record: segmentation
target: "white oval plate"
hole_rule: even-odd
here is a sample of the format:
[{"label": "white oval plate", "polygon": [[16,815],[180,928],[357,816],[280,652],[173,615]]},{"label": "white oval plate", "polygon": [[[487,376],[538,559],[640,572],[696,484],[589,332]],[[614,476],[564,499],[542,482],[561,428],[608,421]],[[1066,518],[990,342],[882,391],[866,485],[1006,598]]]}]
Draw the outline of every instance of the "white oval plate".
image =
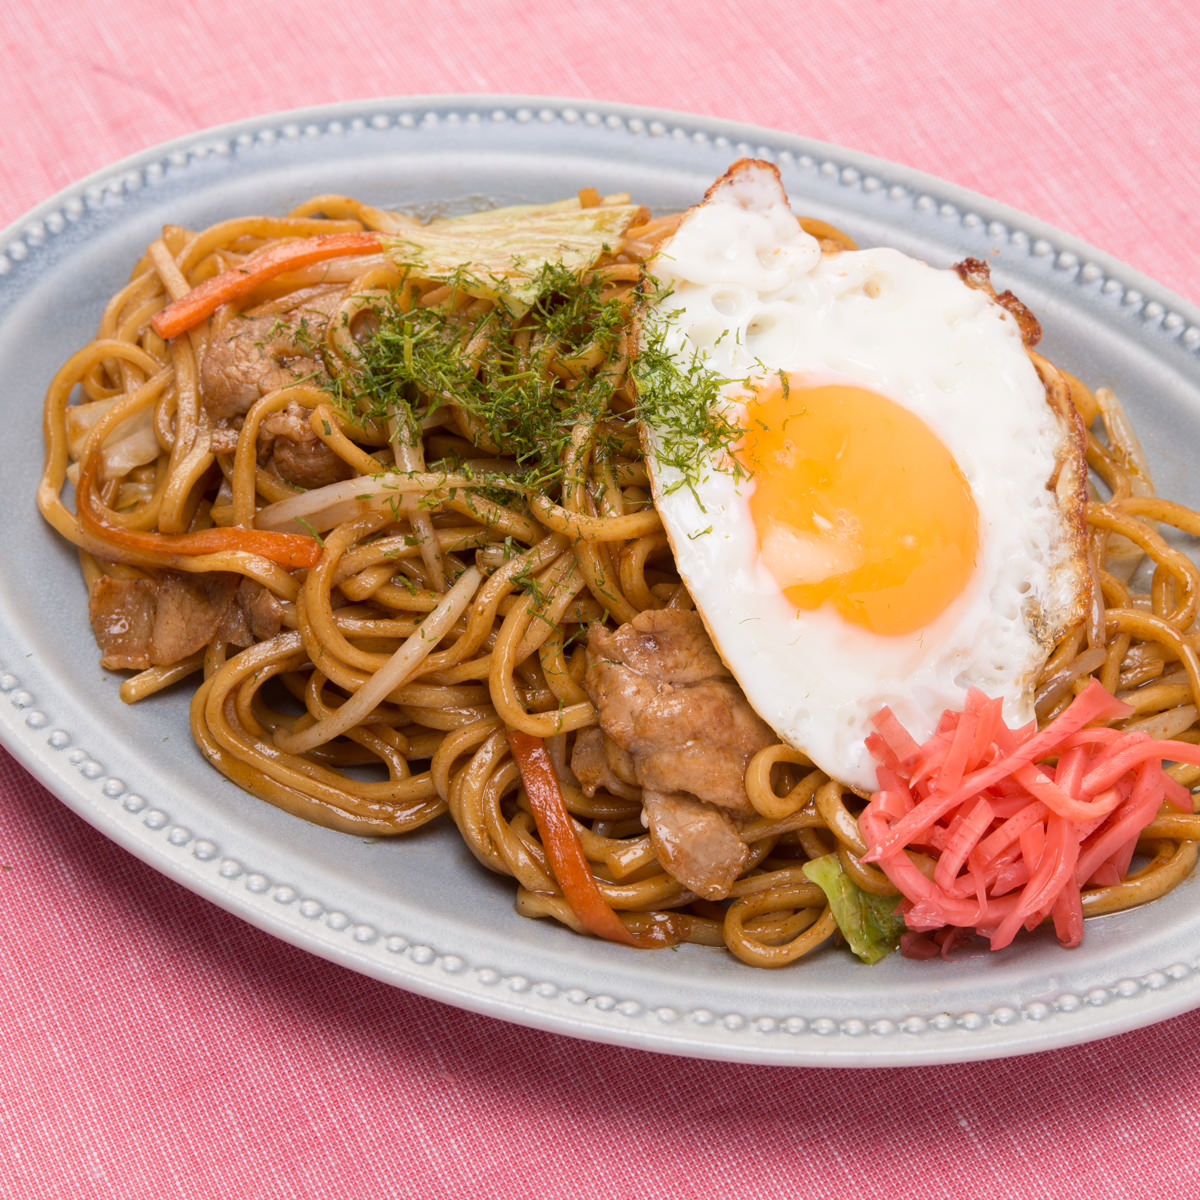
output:
[{"label": "white oval plate", "polygon": [[1145,910],[1088,921],[1084,945],[1069,952],[1036,935],[1002,953],[920,964],[895,956],[871,968],[834,949],[784,972],[752,971],[722,952],[701,948],[639,953],[515,916],[510,883],[480,869],[446,824],[399,841],[369,842],[308,825],[246,795],[210,769],[190,742],[183,692],[131,708],[118,702],[116,680],[98,667],[74,554],[41,523],[32,502],[42,453],[40,414],[44,388],[60,361],[92,335],[104,303],[164,222],[196,226],[251,211],[281,212],[317,191],[343,191],[383,205],[432,213],[562,197],[582,186],[628,191],[660,211],[688,206],[736,157],[754,154],[777,162],[797,210],[835,221],[864,244],[886,242],[940,265],[997,250],[995,281],[1016,291],[1043,319],[1047,354],[1088,381],[1113,385],[1131,408],[1164,492],[1195,503],[1200,497],[1192,465],[1200,448],[1200,311],[1079,241],[983,198],[901,167],[789,135],[686,115],[605,104],[511,97],[455,97],[350,103],[253,119],[186,138],[132,157],[61,192],[0,236],[0,401],[7,451],[1,491],[9,523],[0,547],[0,735],[14,754],[60,798],[99,830],[172,878],[253,923],[306,949],[406,989],[500,1018],[582,1037],[684,1055],[781,1064],[880,1066],[979,1059],[1062,1046],[1140,1026],[1200,1005],[1200,912],[1194,880]]}]

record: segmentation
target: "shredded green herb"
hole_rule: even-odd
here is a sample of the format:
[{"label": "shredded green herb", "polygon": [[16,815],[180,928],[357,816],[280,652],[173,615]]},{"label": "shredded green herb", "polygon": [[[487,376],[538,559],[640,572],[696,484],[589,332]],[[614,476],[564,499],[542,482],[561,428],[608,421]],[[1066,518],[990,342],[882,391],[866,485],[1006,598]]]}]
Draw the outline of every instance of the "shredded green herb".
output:
[{"label": "shredded green herb", "polygon": [[668,346],[667,328],[673,314],[666,305],[670,293],[654,288],[644,294],[638,351],[632,369],[638,397],[637,416],[654,431],[657,466],[678,477],[665,484],[668,492],[684,486],[692,487],[714,460],[731,462],[736,475],[744,470],[731,452],[743,433],[720,402],[723,390],[735,381],[713,370],[706,355],[696,347],[682,354]]},{"label": "shredded green herb", "polygon": [[[549,263],[539,271],[537,297],[528,312],[517,318],[501,307],[470,317],[450,304],[405,309],[394,298],[376,308],[373,333],[357,347],[353,379],[341,379],[337,400],[356,420],[391,421],[415,435],[422,421],[442,404],[455,403],[474,428],[474,441],[516,462],[517,471],[506,489],[502,484],[497,494],[510,503],[513,485],[553,494],[570,469],[567,452],[572,432],[581,421],[596,425],[606,416],[618,378],[609,365],[617,351],[625,320],[621,301],[602,297],[601,282]],[[590,447],[598,459],[612,452],[601,438]],[[463,470],[452,451],[443,468]],[[468,276],[461,272],[451,287],[461,286]]]},{"label": "shredded green herb", "polygon": [[319,546],[323,547],[324,543],[323,539],[315,527],[306,519],[301,517],[296,520],[316,542]]}]

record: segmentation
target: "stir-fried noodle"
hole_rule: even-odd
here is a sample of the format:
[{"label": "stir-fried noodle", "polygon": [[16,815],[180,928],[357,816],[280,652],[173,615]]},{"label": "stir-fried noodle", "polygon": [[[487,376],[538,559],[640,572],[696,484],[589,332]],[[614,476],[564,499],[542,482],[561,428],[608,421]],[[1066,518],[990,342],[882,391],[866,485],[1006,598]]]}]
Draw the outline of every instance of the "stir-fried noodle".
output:
[{"label": "stir-fried noodle", "polygon": [[[804,872],[805,863],[835,854],[845,876],[867,895],[893,897],[897,890],[879,868],[859,861],[867,849],[856,818],[865,800],[818,772],[799,751],[779,743],[754,753],[744,781],[755,814],[738,825],[750,853],[726,900],[700,900],[662,867],[643,822],[637,788],[583,788],[570,767],[576,742],[598,719],[586,687],[588,626],[625,624],[647,609],[690,609],[653,504],[638,439],[629,332],[643,265],[677,220],[640,214],[616,245],[577,278],[545,269],[542,298],[523,314],[370,249],[275,276],[185,333],[164,340],[149,324],[164,305],[268,246],[321,234],[395,230],[390,216],[343,197],[317,197],[285,218],[240,217],[198,232],[168,226],[105,309],[95,338],[67,360],[49,387],[45,409],[46,462],[38,503],[53,528],[78,547],[106,664],[134,670],[120,688],[128,703],[180,684],[193,688],[191,731],[207,760],[244,789],[303,818],[358,836],[400,835],[439,819],[451,820],[482,866],[514,879],[519,911],[586,929],[545,844],[508,733],[530,734],[546,746],[587,872],[634,942],[723,945],[752,966],[786,965],[827,942],[838,930],[825,892]],[[1156,495],[1138,442],[1118,400],[1036,359],[1049,389],[1067,389],[1085,424],[1094,495],[1087,512],[1096,595],[1090,618],[1055,649],[1038,686],[1038,717],[1050,719],[1094,676],[1133,707],[1128,726],[1199,743],[1200,670],[1196,629],[1200,573],[1170,534],[1200,535],[1199,515]],[[1084,914],[1106,913],[1155,899],[1177,885],[1195,865],[1200,817],[1165,809],[1143,833],[1134,867],[1121,882],[1084,892]],[[1200,768],[1174,765],[1169,772],[1190,788]],[[812,226],[834,245],[850,244],[836,230]],[[75,486],[76,512],[62,500],[68,481]]]}]

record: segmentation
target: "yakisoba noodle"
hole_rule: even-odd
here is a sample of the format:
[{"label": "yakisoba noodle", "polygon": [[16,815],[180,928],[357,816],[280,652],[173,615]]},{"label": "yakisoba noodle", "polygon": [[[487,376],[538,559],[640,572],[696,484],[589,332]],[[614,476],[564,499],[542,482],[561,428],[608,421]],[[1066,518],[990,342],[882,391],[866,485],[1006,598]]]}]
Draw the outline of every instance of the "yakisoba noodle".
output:
[{"label": "yakisoba noodle", "polygon": [[[583,683],[586,626],[627,622],[645,609],[690,607],[652,504],[632,413],[628,324],[642,265],[677,219],[641,216],[585,276],[595,301],[618,304],[621,321],[589,337],[524,318],[506,328],[506,353],[565,393],[601,379],[602,407],[575,419],[556,452],[563,471],[543,487],[495,482],[519,474],[513,454],[449,391],[415,428],[365,403],[363,346],[375,335],[376,310],[434,312],[471,333],[459,353],[477,377],[488,373],[497,302],[368,252],[278,275],[240,302],[248,316],[288,321],[315,304],[323,315],[302,354],[318,371],[293,370],[235,421],[214,419],[202,396],[205,345],[238,329],[238,305],[227,305],[186,333],[164,341],[149,324],[164,305],[263,248],[318,234],[396,231],[396,218],[344,197],[320,196],[281,218],[241,217],[198,232],[168,226],[105,308],[95,339],[68,359],[49,386],[45,407],[46,465],[37,498],[47,520],[79,549],[85,581],[202,581],[214,594],[246,579],[278,629],[238,639],[224,627],[177,662],[154,663],[125,679],[120,696],[136,702],[177,683],[192,687],[191,730],[206,759],[244,789],[305,819],[359,836],[399,835],[448,817],[482,866],[515,879],[518,911],[584,930],[542,842],[508,735],[513,730],[544,740],[590,877],[635,942],[723,945],[749,965],[783,966],[827,943],[838,930],[824,892],[804,874],[804,863],[835,853],[848,877],[868,895],[896,895],[887,875],[860,860],[867,848],[856,819],[864,800],[815,770],[801,752],[779,743],[750,760],[745,786],[756,814],[741,829],[750,857],[725,902],[696,901],[656,860],[636,795],[584,794],[568,768],[573,740],[598,719]],[[1038,717],[1049,720],[1095,675],[1134,708],[1128,726],[1199,743],[1200,669],[1195,628],[1200,572],[1162,531],[1200,535],[1200,514],[1156,496],[1137,439],[1113,394],[1086,386],[1035,355],[1047,387],[1066,390],[1085,421],[1094,495],[1087,512],[1096,589],[1092,613],[1050,656],[1038,692]],[[1196,862],[1200,817],[1165,809],[1143,833],[1134,869],[1120,883],[1084,893],[1085,914],[1109,913],[1163,896],[1186,876]],[[261,433],[297,415],[338,479],[300,490],[261,452]],[[840,232],[813,221],[809,231],[837,246],[852,245]],[[1171,766],[1170,773],[1190,788],[1200,767]],[[77,485],[79,516],[61,500],[67,480]]]}]

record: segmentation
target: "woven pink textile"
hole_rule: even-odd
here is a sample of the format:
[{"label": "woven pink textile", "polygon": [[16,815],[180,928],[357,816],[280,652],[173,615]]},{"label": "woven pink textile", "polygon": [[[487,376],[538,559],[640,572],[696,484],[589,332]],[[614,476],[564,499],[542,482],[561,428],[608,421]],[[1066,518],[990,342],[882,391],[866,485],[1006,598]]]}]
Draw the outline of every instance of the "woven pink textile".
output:
[{"label": "woven pink textile", "polygon": [[[1194,1120],[1200,1111],[1200,1012],[1088,1046],[1002,1061],[937,1068],[856,1071],[771,1068],[682,1060],[525,1030],[400,992],[274,941],[160,876],[74,817],[0,750],[0,1195],[11,1200],[263,1197],[973,1197],[1195,1197],[1200,1191]],[[244,116],[342,99],[451,92],[533,93],[654,105],[764,124],[900,161],[990,195],[1093,243],[1195,302],[1200,261],[1200,10],[1189,0],[1023,2],[654,0],[456,0],[318,5],[305,0],[207,3],[0,0],[0,224],[96,168],[160,141]]]}]

